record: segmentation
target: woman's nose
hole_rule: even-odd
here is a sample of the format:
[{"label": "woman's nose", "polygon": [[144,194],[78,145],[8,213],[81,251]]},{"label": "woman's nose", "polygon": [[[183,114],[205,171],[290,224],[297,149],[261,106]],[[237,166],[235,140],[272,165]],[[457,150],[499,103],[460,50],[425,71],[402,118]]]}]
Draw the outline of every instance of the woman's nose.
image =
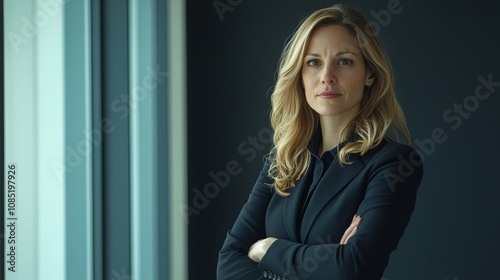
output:
[{"label": "woman's nose", "polygon": [[329,67],[325,67],[323,71],[321,80],[322,84],[335,84],[337,80],[333,72]]}]

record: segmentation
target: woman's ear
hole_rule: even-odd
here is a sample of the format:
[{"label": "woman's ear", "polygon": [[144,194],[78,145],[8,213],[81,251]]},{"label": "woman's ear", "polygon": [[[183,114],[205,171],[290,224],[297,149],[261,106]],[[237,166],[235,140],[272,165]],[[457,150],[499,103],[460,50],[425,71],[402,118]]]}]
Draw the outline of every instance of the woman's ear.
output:
[{"label": "woman's ear", "polygon": [[365,85],[368,87],[372,86],[372,85],[375,81],[376,80],[375,75],[371,70],[367,70],[370,72],[367,73],[367,77],[365,81]]}]

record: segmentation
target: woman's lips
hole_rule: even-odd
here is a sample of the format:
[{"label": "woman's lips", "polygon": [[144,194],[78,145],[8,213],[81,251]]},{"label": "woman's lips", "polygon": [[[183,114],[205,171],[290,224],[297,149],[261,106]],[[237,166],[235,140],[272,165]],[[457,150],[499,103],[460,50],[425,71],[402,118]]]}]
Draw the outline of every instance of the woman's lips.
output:
[{"label": "woman's lips", "polygon": [[341,94],[337,92],[329,91],[324,91],[326,92],[321,92],[318,96],[325,99],[331,99],[336,98],[340,96],[341,96]]}]

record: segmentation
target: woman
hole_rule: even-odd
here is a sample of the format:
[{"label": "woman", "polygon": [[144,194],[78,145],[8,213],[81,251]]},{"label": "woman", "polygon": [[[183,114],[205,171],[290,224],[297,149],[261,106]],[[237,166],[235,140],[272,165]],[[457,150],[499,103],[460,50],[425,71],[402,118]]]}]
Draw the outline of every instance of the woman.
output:
[{"label": "woman", "polygon": [[422,164],[417,152],[409,146],[388,139],[389,128],[393,128],[396,136],[401,132],[409,142],[409,134],[403,113],[395,97],[390,64],[381,44],[362,15],[353,9],[339,5],[314,12],[304,20],[286,46],[281,57],[277,82],[271,98],[272,105],[271,120],[274,131],[274,145],[248,200],[228,234],[219,255],[217,279],[381,279],[391,254],[395,249],[408,223],[415,204],[417,190],[423,174]]}]

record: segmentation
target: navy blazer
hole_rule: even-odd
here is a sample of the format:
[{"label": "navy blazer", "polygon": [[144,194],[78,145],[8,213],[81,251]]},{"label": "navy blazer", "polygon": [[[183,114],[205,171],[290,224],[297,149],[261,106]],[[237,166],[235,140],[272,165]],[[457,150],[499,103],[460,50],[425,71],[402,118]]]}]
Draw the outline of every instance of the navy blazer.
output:
[{"label": "navy blazer", "polygon": [[[381,279],[388,263],[391,252],[395,250],[410,219],[423,173],[422,161],[417,152],[409,146],[391,141],[386,140],[362,156],[357,154],[350,157],[352,164],[342,166],[335,158],[312,194],[306,210],[302,212],[302,204],[309,188],[305,175],[298,181],[288,197],[283,197],[275,193],[269,186],[272,181],[267,175],[269,164],[265,164],[247,202],[242,209],[233,227],[228,233],[219,255],[217,271],[217,279],[307,279],[320,280]],[[270,247],[260,263],[253,262],[247,255],[250,246],[258,240],[268,237],[279,238]],[[350,238],[347,244],[340,246],[340,240],[355,214],[362,216],[362,221],[355,235]]]}]

